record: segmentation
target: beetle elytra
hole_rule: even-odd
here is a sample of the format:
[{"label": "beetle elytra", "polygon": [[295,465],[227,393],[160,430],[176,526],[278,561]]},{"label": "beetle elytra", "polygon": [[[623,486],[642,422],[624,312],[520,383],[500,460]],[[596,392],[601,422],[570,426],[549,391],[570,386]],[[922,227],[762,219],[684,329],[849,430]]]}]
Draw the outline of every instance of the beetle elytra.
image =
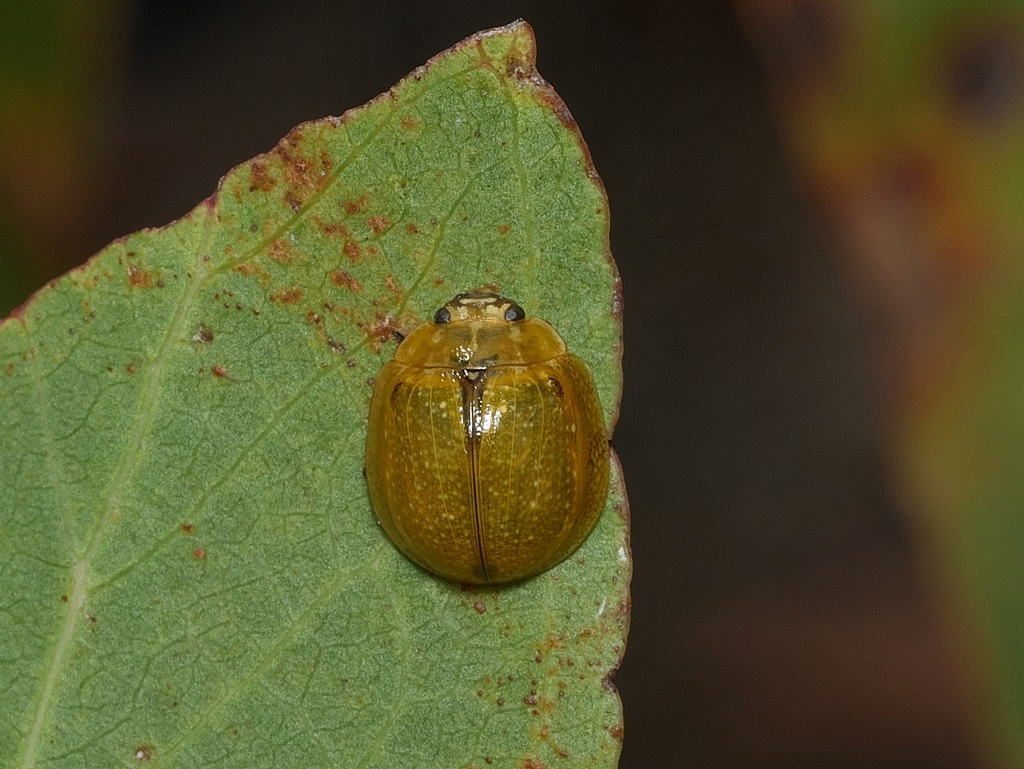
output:
[{"label": "beetle elytra", "polygon": [[590,370],[584,361],[568,352],[561,337],[546,321],[528,317],[515,302],[482,289],[460,294],[436,312],[433,320],[416,328],[402,342],[376,378],[370,407],[365,466],[371,499],[382,527],[405,555],[429,571],[459,583],[495,584],[524,579],[550,569],[578,548],[596,524],[605,503],[609,480],[609,448],[603,414]]}]

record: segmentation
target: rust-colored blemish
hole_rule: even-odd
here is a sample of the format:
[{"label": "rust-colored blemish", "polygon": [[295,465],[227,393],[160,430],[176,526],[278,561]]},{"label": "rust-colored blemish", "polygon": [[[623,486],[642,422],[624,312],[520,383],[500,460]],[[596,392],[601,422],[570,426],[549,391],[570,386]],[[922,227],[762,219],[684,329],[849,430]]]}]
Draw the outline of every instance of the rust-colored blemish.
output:
[{"label": "rust-colored blemish", "polygon": [[346,225],[342,223],[338,223],[326,222],[318,216],[313,216],[312,220],[325,236],[338,236],[346,239],[352,237],[352,233]]},{"label": "rust-colored blemish", "polygon": [[275,294],[270,294],[270,300],[280,304],[294,304],[300,302],[303,296],[303,292],[301,288],[295,286]]},{"label": "rust-colored blemish", "polygon": [[378,312],[375,316],[375,321],[371,323],[357,321],[357,325],[367,338],[369,345],[374,352],[379,353],[384,343],[393,338],[395,331],[401,336],[405,336],[407,329],[414,325],[418,325],[418,321],[411,324],[397,324],[390,314]]},{"label": "rust-colored blemish", "polygon": [[344,253],[347,255],[352,263],[356,263],[360,255],[360,247],[354,242],[348,242],[343,248]]},{"label": "rust-colored blemish", "polygon": [[417,225],[411,222],[406,225],[406,230],[408,234],[413,235],[418,234],[419,230]]},{"label": "rust-colored blemish", "polygon": [[608,731],[613,738],[619,741],[623,740],[623,728],[621,724],[616,724],[611,726]]},{"label": "rust-colored blemish", "polygon": [[67,603],[68,599],[67,595],[61,595],[59,600],[63,603]]},{"label": "rust-colored blemish", "polygon": [[552,746],[555,753],[563,758],[568,758],[570,754],[568,751],[558,746]]},{"label": "rust-colored blemish", "polygon": [[385,276],[385,285],[390,292],[395,296],[400,298],[402,295],[402,290],[396,283],[392,275]]},{"label": "rust-colored blemish", "polygon": [[378,251],[373,245],[369,245],[368,247],[367,245],[367,250],[371,255],[375,255],[379,252]]},{"label": "rust-colored blemish", "polygon": [[505,223],[498,226],[497,229],[499,233],[503,235],[508,233],[511,228],[510,224]]},{"label": "rust-colored blemish", "polygon": [[246,277],[256,276],[265,286],[270,280],[270,276],[268,272],[262,268],[254,261],[249,261],[238,264],[233,270]]},{"label": "rust-colored blemish", "polygon": [[295,151],[302,139],[301,131],[293,130],[283,141],[279,143],[275,151],[281,157],[283,164],[284,179],[291,192],[297,196],[299,191],[316,191],[322,187],[333,167],[333,162],[327,152],[321,152],[318,158],[314,160],[306,157]]},{"label": "rust-colored blemish", "polygon": [[420,126],[423,122],[412,115],[407,115],[401,119],[400,123],[403,128],[407,130],[412,130]]},{"label": "rust-colored blemish", "polygon": [[546,769],[545,765],[538,759],[530,757],[524,760],[521,765],[521,769]]},{"label": "rust-colored blemish", "polygon": [[368,217],[367,223],[369,227],[374,234],[379,234],[385,231],[390,225],[389,219],[383,215]]},{"label": "rust-colored blemish", "polygon": [[349,272],[342,270],[337,270],[331,273],[330,277],[333,283],[341,287],[345,287],[353,291],[360,292],[364,291],[361,285]]},{"label": "rust-colored blemish", "polygon": [[367,195],[363,195],[356,200],[345,201],[342,205],[346,214],[353,215],[363,210],[367,202]]},{"label": "rust-colored blemish", "polygon": [[13,363],[9,363],[6,367],[5,371],[8,376],[9,376],[14,372],[15,368],[15,364]]},{"label": "rust-colored blemish", "polygon": [[283,197],[284,201],[292,211],[293,213],[297,214],[301,210],[303,202],[295,192],[291,190],[285,192]]},{"label": "rust-colored blemish", "polygon": [[203,344],[210,344],[214,339],[214,335],[211,329],[204,323],[200,323],[199,329],[193,337],[193,340],[201,342]]},{"label": "rust-colored blemish", "polygon": [[320,325],[322,321],[321,317],[316,311],[310,311],[306,313],[305,320],[307,324],[314,325]]},{"label": "rust-colored blemish", "polygon": [[262,161],[254,161],[250,167],[250,184],[249,191],[253,192],[257,191],[268,192],[274,187],[277,180],[268,173],[268,165]]},{"label": "rust-colored blemish", "polygon": [[205,550],[197,547],[193,551],[193,556],[195,560],[200,561],[205,558]]},{"label": "rust-colored blemish", "polygon": [[136,369],[134,365],[130,364],[126,366],[126,370],[128,374],[134,374]]},{"label": "rust-colored blemish", "polygon": [[135,265],[129,265],[128,270],[128,276],[129,284],[134,288],[148,288],[152,287],[152,277],[149,272]]},{"label": "rust-colored blemish", "polygon": [[196,527],[194,523],[190,522],[186,522],[181,525],[181,531],[186,535],[192,535],[196,532]]},{"label": "rust-colored blemish", "polygon": [[270,245],[268,251],[268,255],[278,263],[287,264],[294,260],[296,256],[295,248],[286,240],[282,238],[276,238]]},{"label": "rust-colored blemish", "polygon": [[480,601],[476,601],[473,606],[474,610],[479,614],[484,614],[486,611],[486,606],[484,602]]},{"label": "rust-colored blemish", "polygon": [[213,365],[211,368],[211,373],[219,378],[227,378],[228,375],[224,367],[220,365]]}]

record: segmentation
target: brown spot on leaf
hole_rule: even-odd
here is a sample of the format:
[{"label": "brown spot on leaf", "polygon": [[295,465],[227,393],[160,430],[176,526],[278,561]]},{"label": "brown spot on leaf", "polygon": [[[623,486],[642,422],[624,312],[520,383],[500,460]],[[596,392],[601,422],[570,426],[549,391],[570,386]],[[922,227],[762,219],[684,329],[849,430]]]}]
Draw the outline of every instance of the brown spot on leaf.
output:
[{"label": "brown spot on leaf", "polygon": [[474,608],[477,613],[482,614],[486,612],[486,605],[481,601],[476,601],[474,604]]},{"label": "brown spot on leaf", "polygon": [[126,366],[126,370],[128,374],[134,374],[136,369],[135,369],[134,365],[130,364]]},{"label": "brown spot on leaf", "polygon": [[305,317],[306,323],[312,325],[319,325],[321,322],[321,318],[319,314],[314,311],[308,311]]},{"label": "brown spot on leaf", "polygon": [[211,373],[219,378],[227,378],[228,375],[224,367],[220,365],[215,365],[211,367]]},{"label": "brown spot on leaf", "polygon": [[282,238],[278,238],[271,243],[268,250],[268,255],[277,262],[287,264],[294,260],[296,256],[296,252],[293,246],[289,242]]},{"label": "brown spot on leaf", "polygon": [[623,740],[623,728],[621,724],[616,724],[609,728],[609,732],[613,738],[619,741]]},{"label": "brown spot on leaf", "polygon": [[249,191],[252,192],[258,191],[269,192],[276,183],[276,179],[269,175],[267,163],[260,161],[254,161],[250,167],[250,184]]},{"label": "brown spot on leaf", "polygon": [[235,266],[233,270],[246,277],[255,276],[265,285],[270,281],[270,275],[253,261],[247,261]]},{"label": "brown spot on leaf", "polygon": [[200,561],[205,558],[205,553],[204,549],[196,547],[193,551],[193,556],[195,560]]},{"label": "brown spot on leaf", "polygon": [[348,272],[343,270],[338,270],[331,273],[330,277],[333,283],[341,287],[345,287],[353,291],[362,292],[363,289],[359,282]]},{"label": "brown spot on leaf", "polygon": [[374,234],[379,234],[387,229],[391,225],[389,220],[386,216],[380,215],[370,217],[367,221],[368,226]]},{"label": "brown spot on leaf", "polygon": [[359,245],[353,242],[348,242],[343,248],[344,253],[348,256],[351,262],[355,263],[360,255],[360,250]]},{"label": "brown spot on leaf", "polygon": [[214,338],[214,335],[211,329],[203,323],[200,323],[199,329],[193,337],[194,340],[204,344],[208,344],[212,342]]},{"label": "brown spot on leaf", "polygon": [[422,125],[422,121],[421,121],[412,115],[407,115],[401,119],[400,123],[403,128],[407,130],[412,130]]},{"label": "brown spot on leaf", "polygon": [[153,746],[147,744],[143,744],[134,749],[133,754],[133,758],[137,761],[147,761],[151,760],[153,752]]},{"label": "brown spot on leaf", "polygon": [[401,288],[397,285],[392,275],[388,275],[385,279],[385,284],[387,288],[391,293],[397,297],[401,297],[403,292]]},{"label": "brown spot on leaf", "polygon": [[280,292],[270,295],[270,300],[282,304],[294,304],[299,302],[303,296],[303,292],[301,288],[295,286]]},{"label": "brown spot on leaf", "polygon": [[342,223],[336,223],[326,222],[318,216],[314,216],[311,218],[325,236],[339,236],[343,238],[351,238],[352,234],[348,227]]},{"label": "brown spot on leaf", "polygon": [[507,233],[510,229],[512,225],[505,223],[497,227],[498,232],[503,235]]},{"label": "brown spot on leaf", "polygon": [[347,215],[353,215],[360,212],[365,206],[367,202],[367,195],[363,195],[355,201],[347,201],[343,203],[343,208]]},{"label": "brown spot on leaf", "polygon": [[407,317],[403,318],[404,324],[397,324],[389,313],[377,312],[374,322],[370,323],[357,321],[357,325],[366,336],[371,349],[379,353],[383,343],[394,337],[396,331],[400,337],[406,336],[406,329],[419,324],[418,321],[412,321]]},{"label": "brown spot on leaf", "polygon": [[181,525],[181,531],[186,535],[193,535],[196,530],[195,524],[190,522],[186,522]]},{"label": "brown spot on leaf", "polygon": [[333,167],[333,162],[327,153],[321,152],[316,159],[306,157],[296,151],[302,140],[302,130],[295,129],[279,143],[275,150],[282,160],[282,167],[285,183],[290,187],[284,198],[294,208],[295,202],[301,204],[309,192],[317,191],[322,187]]},{"label": "brown spot on leaf", "polygon": [[283,198],[285,202],[293,212],[297,214],[302,209],[302,201],[295,192],[290,190],[285,193]]},{"label": "brown spot on leaf", "polygon": [[530,757],[524,760],[521,765],[521,769],[546,769],[545,765],[538,759]]},{"label": "brown spot on leaf", "polygon": [[61,595],[59,600],[63,603],[67,603],[68,601],[68,596],[66,595]]},{"label": "brown spot on leaf", "polygon": [[406,230],[408,234],[413,235],[418,234],[419,230],[418,231],[418,226],[414,223],[410,223],[406,225]]},{"label": "brown spot on leaf", "polygon": [[152,277],[149,272],[135,265],[129,265],[128,270],[128,276],[129,284],[134,288],[148,288],[152,287]]}]

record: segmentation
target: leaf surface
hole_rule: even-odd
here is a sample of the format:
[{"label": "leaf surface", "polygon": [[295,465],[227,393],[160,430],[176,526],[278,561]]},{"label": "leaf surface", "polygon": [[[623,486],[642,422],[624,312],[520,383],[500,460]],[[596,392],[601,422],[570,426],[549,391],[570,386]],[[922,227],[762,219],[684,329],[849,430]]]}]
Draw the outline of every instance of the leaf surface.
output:
[{"label": "leaf surface", "polygon": [[295,128],[274,150],[229,172],[212,197],[169,227],[129,235],[41,291],[0,328],[0,766],[327,767],[532,767],[615,766],[622,734],[619,697],[607,682],[623,651],[628,615],[628,514],[617,460],[606,511],[579,552],[545,575],[500,589],[467,589],[426,574],[401,556],[375,523],[362,472],[366,419],[373,376],[394,350],[393,331],[407,332],[459,291],[491,284],[552,324],[593,370],[609,425],[614,424],[620,389],[620,306],[617,275],[608,251],[608,205],[582,139],[562,101],[536,73],[533,31],[520,22],[463,40],[362,109]]}]

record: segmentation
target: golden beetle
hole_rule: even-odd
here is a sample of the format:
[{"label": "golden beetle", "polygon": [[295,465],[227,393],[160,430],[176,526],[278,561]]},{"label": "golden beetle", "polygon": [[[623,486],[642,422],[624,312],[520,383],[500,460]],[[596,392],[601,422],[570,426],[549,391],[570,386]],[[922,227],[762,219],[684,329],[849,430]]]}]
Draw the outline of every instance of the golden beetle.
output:
[{"label": "golden beetle", "polygon": [[476,290],[457,295],[405,338],[375,380],[370,410],[365,467],[371,499],[382,527],[405,555],[427,570],[459,583],[496,584],[527,578],[551,568],[572,553],[590,533],[603,509],[609,481],[609,447],[601,407],[587,363],[569,353],[557,332],[543,320],[527,317],[519,304],[491,292]]}]

